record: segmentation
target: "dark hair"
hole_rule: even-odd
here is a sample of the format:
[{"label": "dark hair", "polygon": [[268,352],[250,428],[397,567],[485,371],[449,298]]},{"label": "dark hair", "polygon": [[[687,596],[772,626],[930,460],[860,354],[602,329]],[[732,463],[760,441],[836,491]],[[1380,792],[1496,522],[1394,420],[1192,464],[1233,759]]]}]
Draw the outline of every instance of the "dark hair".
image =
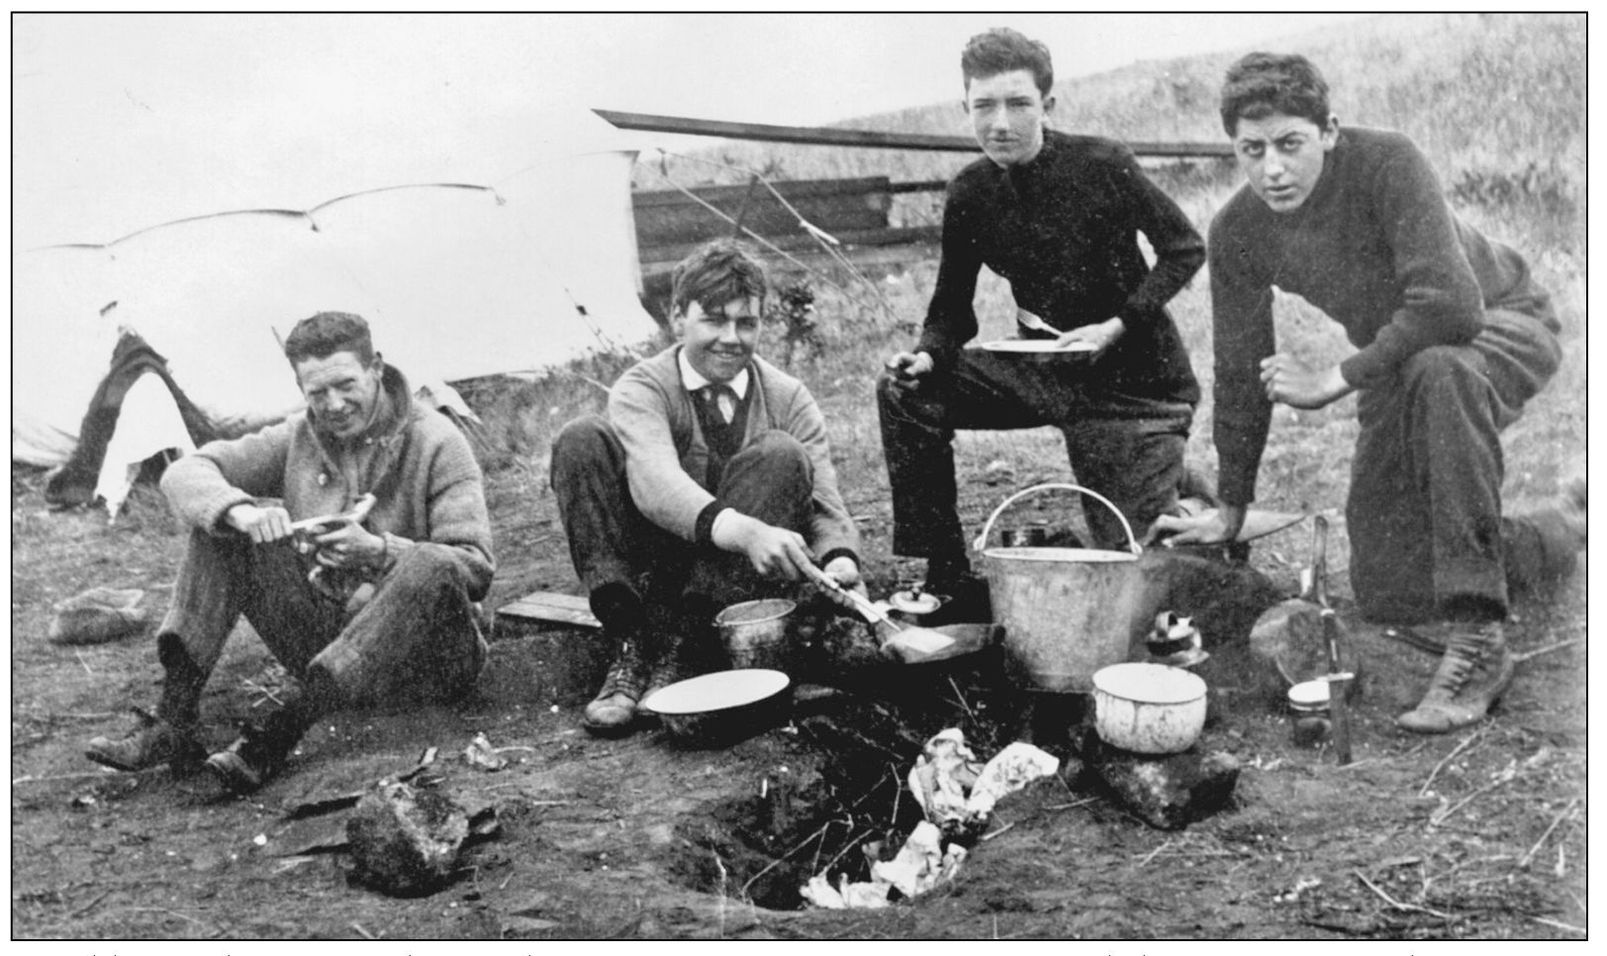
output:
[{"label": "dark hair", "polygon": [[764,266],[747,246],[732,239],[717,239],[698,247],[675,267],[673,274],[672,311],[683,315],[687,306],[695,300],[707,311],[732,301],[756,298],[763,300],[767,291],[767,279]]},{"label": "dark hair", "polygon": [[1275,112],[1306,119],[1321,127],[1327,127],[1331,116],[1328,85],[1314,64],[1302,55],[1255,52],[1245,56],[1228,68],[1221,94],[1220,110],[1224,131],[1233,136],[1239,119],[1260,119]]},{"label": "dark hair", "polygon": [[283,351],[292,366],[307,358],[325,358],[339,351],[353,352],[365,367],[375,358],[368,324],[361,316],[342,312],[320,312],[297,323],[283,342]]},{"label": "dark hair", "polygon": [[961,54],[961,68],[967,90],[972,79],[982,79],[1017,70],[1030,70],[1041,94],[1048,98],[1053,84],[1053,70],[1050,52],[1044,43],[1031,39],[1012,29],[999,27],[974,36],[968,41]]}]

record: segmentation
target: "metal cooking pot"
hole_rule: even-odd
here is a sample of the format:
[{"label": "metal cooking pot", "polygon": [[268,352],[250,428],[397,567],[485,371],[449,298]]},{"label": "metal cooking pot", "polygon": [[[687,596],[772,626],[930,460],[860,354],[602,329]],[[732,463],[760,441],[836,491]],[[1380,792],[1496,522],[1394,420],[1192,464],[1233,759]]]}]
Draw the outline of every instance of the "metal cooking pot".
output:
[{"label": "metal cooking pot", "polygon": [[743,669],[754,668],[790,671],[795,659],[791,627],[791,617],[796,608],[795,602],[785,599],[764,599],[734,604],[721,611],[715,618],[715,623],[733,668]]},{"label": "metal cooking pot", "polygon": [[1092,675],[1096,730],[1105,742],[1120,749],[1143,754],[1179,753],[1193,746],[1204,727],[1207,709],[1207,685],[1201,677],[1181,668],[1149,663],[1121,663],[1101,668]]}]

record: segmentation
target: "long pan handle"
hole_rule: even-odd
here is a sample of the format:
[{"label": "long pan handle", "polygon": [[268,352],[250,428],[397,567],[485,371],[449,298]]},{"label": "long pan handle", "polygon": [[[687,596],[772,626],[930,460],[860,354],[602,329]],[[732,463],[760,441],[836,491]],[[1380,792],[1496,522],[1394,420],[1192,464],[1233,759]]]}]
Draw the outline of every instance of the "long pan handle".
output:
[{"label": "long pan handle", "polygon": [[896,631],[901,629],[902,625],[890,617],[866,597],[857,591],[844,587],[837,581],[812,564],[806,566],[806,574],[817,583],[828,589],[847,596],[864,615],[873,622],[885,624]]}]

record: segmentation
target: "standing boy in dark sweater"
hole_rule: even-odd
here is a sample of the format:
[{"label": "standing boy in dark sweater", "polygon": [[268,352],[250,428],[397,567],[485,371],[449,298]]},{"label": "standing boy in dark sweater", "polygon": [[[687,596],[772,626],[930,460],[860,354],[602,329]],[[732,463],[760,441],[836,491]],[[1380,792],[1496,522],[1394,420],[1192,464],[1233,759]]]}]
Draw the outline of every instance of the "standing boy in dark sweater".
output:
[{"label": "standing boy in dark sweater", "polygon": [[[1115,141],[1046,130],[1053,77],[1048,49],[1012,30],[998,29],[971,38],[961,56],[968,116],[986,157],[962,169],[947,190],[939,274],[919,343],[890,357],[877,386],[883,441],[892,492],[895,554],[927,558],[927,589],[953,594],[970,576],[957,508],[953,432],[1054,426],[1063,431],[1072,468],[1082,484],[1114,501],[1142,536],[1154,518],[1174,507],[1183,477],[1183,450],[1199,389],[1177,330],[1164,307],[1204,263],[1203,241],[1181,210],[1145,176],[1130,150]],[[1058,340],[1065,353],[1031,358],[962,347],[979,331],[973,303],[979,271],[984,265],[1008,281],[1020,311],[1042,318],[1055,332],[1034,331],[1023,319],[1023,336]],[[1126,544],[1119,523],[1102,508],[1088,509],[1090,529],[1103,548]],[[1143,232],[1157,258],[1149,268],[1136,240]]]},{"label": "standing boy in dark sweater", "polygon": [[[1162,519],[1157,528],[1178,531],[1174,543],[1231,539],[1242,523],[1266,440],[1273,402],[1314,410],[1357,390],[1359,429],[1347,509],[1353,591],[1364,617],[1398,623],[1441,622],[1446,651],[1425,698],[1397,722],[1406,730],[1438,734],[1479,720],[1510,681],[1514,668],[1503,641],[1509,579],[1532,580],[1570,568],[1584,536],[1584,485],[1573,487],[1562,508],[1524,518],[1502,518],[1500,433],[1552,376],[1559,362],[1558,321],[1519,253],[1476,232],[1452,214],[1422,153],[1400,133],[1339,126],[1329,109],[1326,83],[1306,58],[1257,53],[1244,58],[1228,71],[1220,113],[1248,182],[1217,215],[1209,233],[1216,358],[1215,440],[1220,460],[1220,511],[1195,519]],[[1304,369],[1274,337],[1272,287],[1301,295],[1341,324],[1358,350],[1330,369]]]}]

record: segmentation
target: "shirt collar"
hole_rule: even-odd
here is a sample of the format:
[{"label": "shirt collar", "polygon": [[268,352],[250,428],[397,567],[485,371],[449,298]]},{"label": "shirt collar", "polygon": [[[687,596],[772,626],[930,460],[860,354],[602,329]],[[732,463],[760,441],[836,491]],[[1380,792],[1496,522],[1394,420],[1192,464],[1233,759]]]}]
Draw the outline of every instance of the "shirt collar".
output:
[{"label": "shirt collar", "polygon": [[[711,382],[694,369],[687,358],[683,347],[677,354],[677,359],[684,386],[688,392],[695,393]],[[750,377],[748,369],[744,368],[728,383],[740,401],[746,398]]]}]

